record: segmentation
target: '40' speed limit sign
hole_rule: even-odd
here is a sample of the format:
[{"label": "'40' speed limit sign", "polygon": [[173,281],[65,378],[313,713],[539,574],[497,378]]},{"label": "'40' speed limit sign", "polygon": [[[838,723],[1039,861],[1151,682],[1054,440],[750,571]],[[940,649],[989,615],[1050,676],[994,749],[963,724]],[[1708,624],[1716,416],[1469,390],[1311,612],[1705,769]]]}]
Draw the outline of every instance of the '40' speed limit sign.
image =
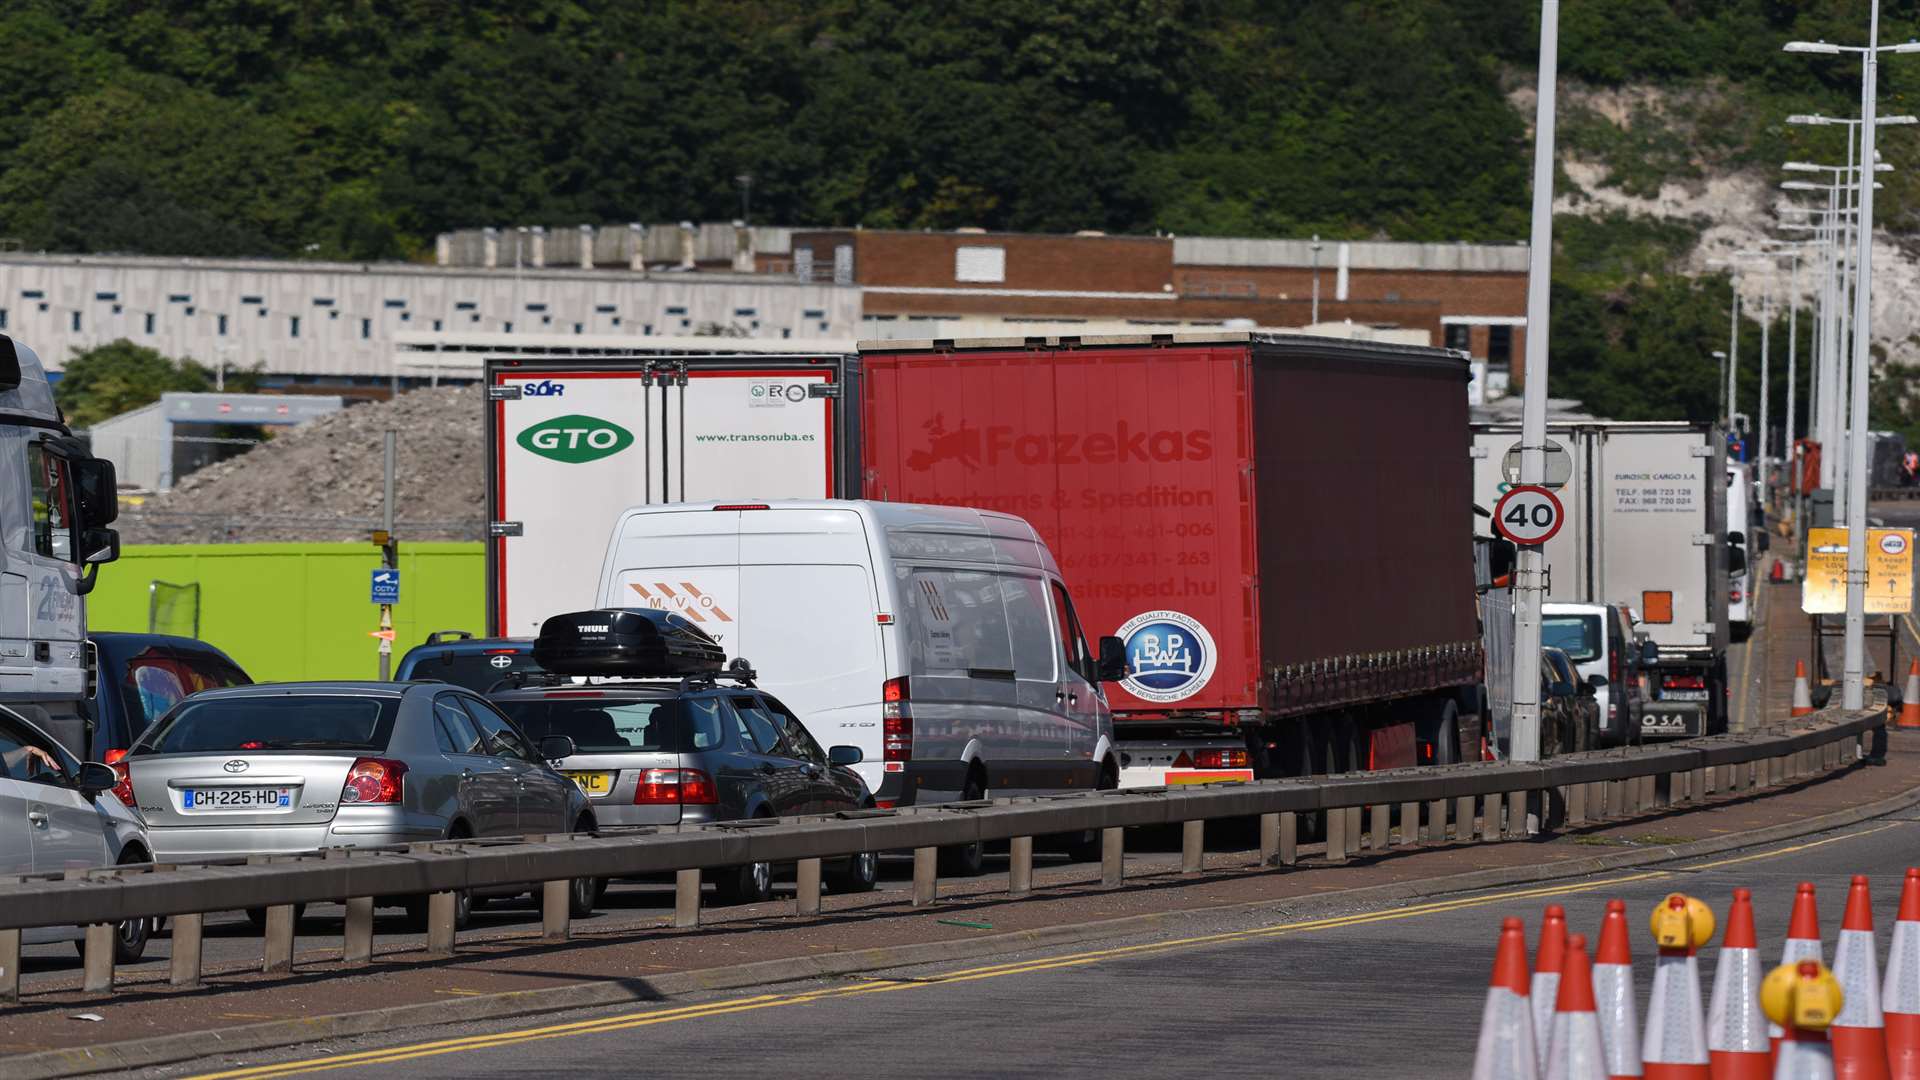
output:
[{"label": "'40' speed limit sign", "polygon": [[1517,544],[1530,546],[1544,544],[1560,531],[1564,518],[1563,506],[1551,490],[1538,486],[1518,486],[1509,490],[1497,503],[1494,512],[1494,524],[1502,535]]}]

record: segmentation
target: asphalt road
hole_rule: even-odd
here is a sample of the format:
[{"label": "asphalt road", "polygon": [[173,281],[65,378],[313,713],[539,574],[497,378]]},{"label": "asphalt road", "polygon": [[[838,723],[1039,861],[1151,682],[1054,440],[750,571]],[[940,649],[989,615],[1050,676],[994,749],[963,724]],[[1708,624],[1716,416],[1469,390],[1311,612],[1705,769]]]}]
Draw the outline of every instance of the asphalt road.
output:
[{"label": "asphalt road", "polygon": [[[431,1038],[351,1040],[143,1074],[260,1078],[330,1072],[393,1078],[626,1076],[671,1070],[713,1075],[845,1076],[1157,1077],[1175,1075],[1389,1078],[1467,1075],[1499,919],[1517,913],[1534,929],[1544,903],[1564,903],[1573,931],[1595,935],[1607,898],[1627,899],[1642,984],[1652,950],[1644,931],[1646,912],[1670,891],[1693,892],[1723,915],[1732,887],[1752,887],[1764,955],[1776,958],[1796,881],[1816,882],[1829,944],[1838,928],[1849,874],[1871,874],[1883,956],[1903,872],[1920,842],[1920,812],[1911,812],[1783,845],[1582,879],[1304,919],[1279,914],[1200,917],[1174,934],[959,964],[900,969],[860,979],[808,982],[636,1009],[631,1007],[441,1029]],[[1714,949],[1702,954],[1703,985],[1710,988]]]}]

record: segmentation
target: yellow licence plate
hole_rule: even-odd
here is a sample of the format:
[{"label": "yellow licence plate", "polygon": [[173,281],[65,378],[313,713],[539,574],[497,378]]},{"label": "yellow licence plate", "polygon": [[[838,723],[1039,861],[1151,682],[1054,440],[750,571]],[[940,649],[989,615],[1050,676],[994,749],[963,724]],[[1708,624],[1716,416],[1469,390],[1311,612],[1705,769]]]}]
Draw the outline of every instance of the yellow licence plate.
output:
[{"label": "yellow licence plate", "polygon": [[565,774],[578,785],[584,793],[590,796],[603,796],[609,793],[614,773],[609,772],[570,772]]}]

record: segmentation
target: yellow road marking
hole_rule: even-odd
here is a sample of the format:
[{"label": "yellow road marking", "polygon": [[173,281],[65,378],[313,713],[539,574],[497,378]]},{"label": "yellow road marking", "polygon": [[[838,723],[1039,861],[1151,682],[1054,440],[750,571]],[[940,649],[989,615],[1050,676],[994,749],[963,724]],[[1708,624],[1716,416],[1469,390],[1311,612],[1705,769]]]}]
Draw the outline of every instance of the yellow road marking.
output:
[{"label": "yellow road marking", "polygon": [[[193,1080],[259,1080],[396,1062],[542,1040],[627,1030],[640,1027],[797,1005],[850,996],[906,990],[1077,967],[1120,958],[1191,949],[1228,942],[1254,940],[1439,914],[1515,900],[1586,893],[1626,884],[1673,877],[1672,870],[1650,870],[1582,883],[1547,885],[1437,901],[1407,907],[1303,920],[1289,923],[969,968],[926,979],[894,980],[862,975],[856,984],[781,995],[764,995],[545,1026],[204,1074]],[[1870,835],[1904,823],[1894,822],[1869,829],[1740,857],[1687,866],[1686,870],[1703,870],[1791,854],[1846,839]]]}]

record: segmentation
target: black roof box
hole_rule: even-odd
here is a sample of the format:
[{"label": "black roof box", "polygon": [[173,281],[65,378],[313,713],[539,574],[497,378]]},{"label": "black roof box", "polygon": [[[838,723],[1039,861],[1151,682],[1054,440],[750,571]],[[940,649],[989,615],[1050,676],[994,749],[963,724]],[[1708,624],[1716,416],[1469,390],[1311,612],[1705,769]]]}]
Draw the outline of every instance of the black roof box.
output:
[{"label": "black roof box", "polygon": [[533,659],[547,671],[563,675],[661,678],[720,673],[725,665],[724,650],[693,623],[678,614],[661,610],[633,608],[593,610],[556,615],[544,621],[533,648]]}]

